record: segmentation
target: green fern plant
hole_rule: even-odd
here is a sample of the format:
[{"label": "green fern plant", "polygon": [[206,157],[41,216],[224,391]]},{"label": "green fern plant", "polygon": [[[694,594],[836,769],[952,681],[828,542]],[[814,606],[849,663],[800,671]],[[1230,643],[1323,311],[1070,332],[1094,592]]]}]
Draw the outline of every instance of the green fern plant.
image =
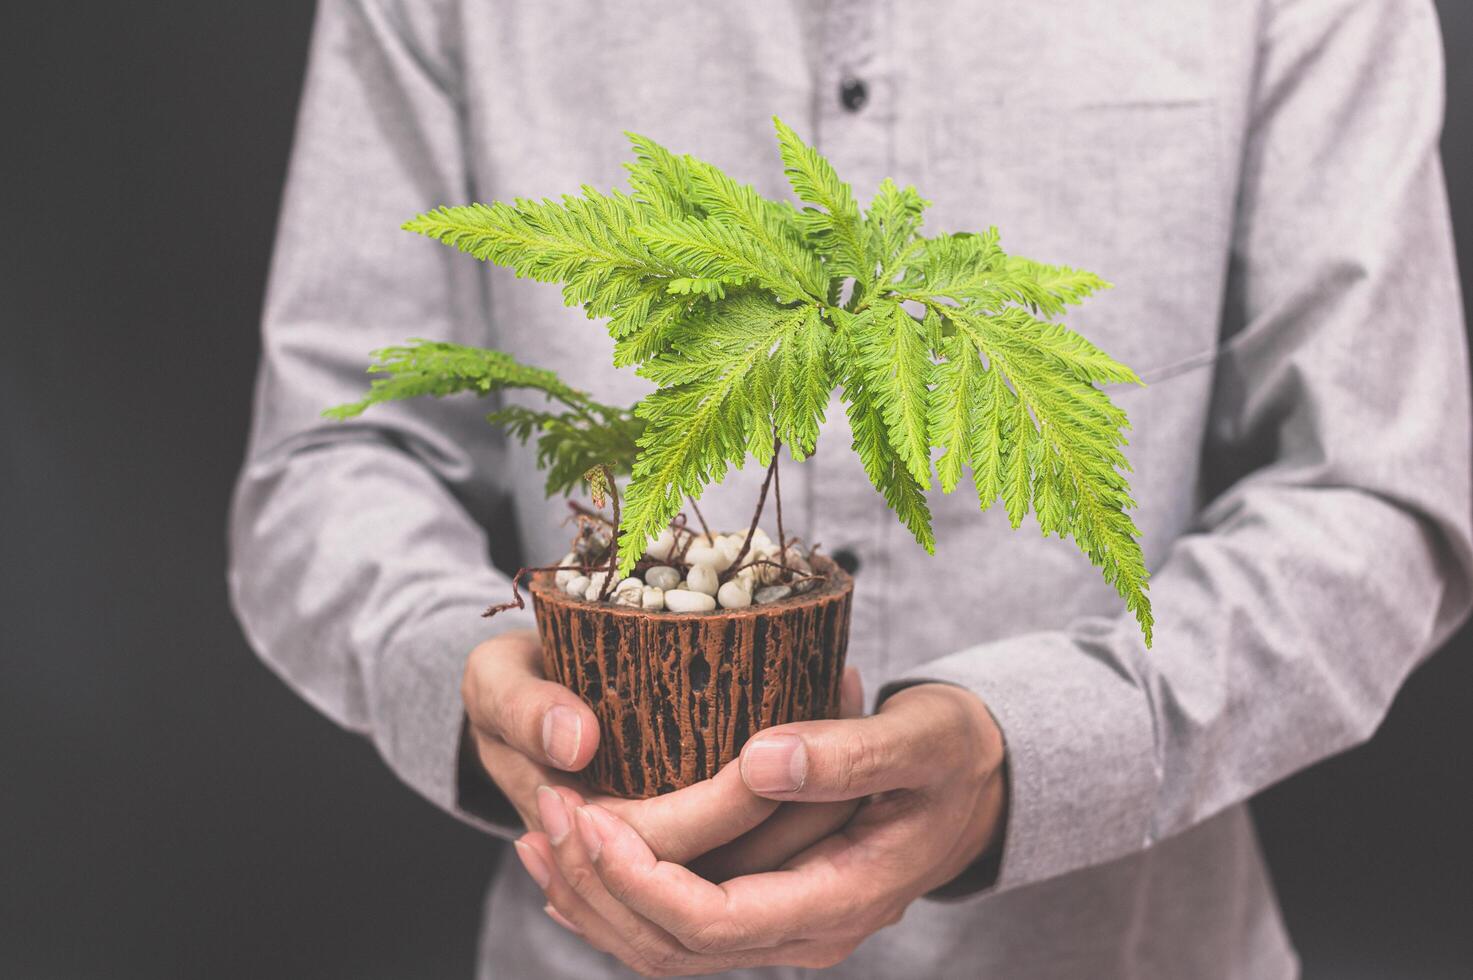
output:
[{"label": "green fern plant", "polygon": [[631,194],[588,188],[560,199],[445,207],[418,216],[403,226],[534,280],[561,283],[565,302],[607,322],[617,366],[634,366],[656,389],[631,409],[600,405],[547,372],[519,364],[501,352],[424,341],[377,352],[376,379],[364,401],[328,410],[333,417],[350,418],[377,402],[423,395],[527,389],[544,393],[559,410],[504,408],[489,418],[524,442],[535,434],[549,494],[570,491],[589,472],[628,475],[617,535],[617,571],[623,576],[689,501],[751,457],[773,472],[783,443],[798,461],[813,453],[833,390],[841,391],[856,451],[871,482],[921,546],[934,553],[935,541],[925,492],[935,484],[951,494],[969,472],[983,511],[1000,499],[1013,528],[1032,512],[1044,534],[1071,537],[1123,598],[1150,644],[1153,620],[1124,456],[1128,418],[1101,390],[1102,385],[1141,382],[1133,372],[1055,319],[1108,284],[1092,273],[1007,255],[996,232],[921,235],[926,201],[913,189],[884,180],[866,211],[824,157],[775,119],[781,160],[801,207],[768,199],[709,164],[630,134],[636,159],[628,165]]}]

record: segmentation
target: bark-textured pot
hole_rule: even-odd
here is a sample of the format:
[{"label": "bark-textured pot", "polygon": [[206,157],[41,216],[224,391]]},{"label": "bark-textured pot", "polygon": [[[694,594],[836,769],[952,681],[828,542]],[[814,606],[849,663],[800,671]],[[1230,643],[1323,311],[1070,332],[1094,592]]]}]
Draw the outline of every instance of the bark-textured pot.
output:
[{"label": "bark-textured pot", "polygon": [[538,573],[530,583],[548,677],[576,691],[600,719],[599,749],[583,775],[593,787],[624,797],[647,797],[672,791],[711,776],[736,756],[750,735],[775,724],[836,717],[849,630],[853,579],[824,556],[814,556],[814,569],[826,577],[813,591],[778,602],[707,613],[654,612],[573,598],[557,588],[550,573]]}]

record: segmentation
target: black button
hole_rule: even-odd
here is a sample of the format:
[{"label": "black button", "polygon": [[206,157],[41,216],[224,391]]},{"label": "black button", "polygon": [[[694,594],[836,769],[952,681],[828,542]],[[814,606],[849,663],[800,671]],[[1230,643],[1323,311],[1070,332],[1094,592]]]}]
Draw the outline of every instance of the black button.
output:
[{"label": "black button", "polygon": [[857,571],[860,565],[859,558],[853,550],[846,548],[842,548],[833,553],[833,561],[851,575]]},{"label": "black button", "polygon": [[840,81],[839,96],[841,103],[845,109],[851,112],[858,112],[867,102],[868,94],[866,84],[858,78],[848,77]]}]

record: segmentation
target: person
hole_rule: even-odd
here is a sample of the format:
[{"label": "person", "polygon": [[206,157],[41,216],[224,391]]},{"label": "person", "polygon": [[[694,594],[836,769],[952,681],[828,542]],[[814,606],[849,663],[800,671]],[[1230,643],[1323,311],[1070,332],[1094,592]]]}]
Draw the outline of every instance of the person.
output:
[{"label": "person", "polygon": [[[465,0],[321,0],[268,293],[254,426],[231,517],[233,602],[253,647],[303,696],[340,724],[368,735],[398,776],[434,803],[516,846],[529,875],[505,862],[491,887],[480,962],[483,976],[533,977],[711,973],[778,977],[825,965],[842,977],[1277,978],[1298,973],[1245,803],[1259,789],[1372,736],[1405,677],[1452,632],[1469,607],[1473,554],[1467,361],[1438,143],[1442,103],[1439,28],[1428,0],[1275,0],[896,4],[870,0],[744,4],[515,4]],[[1002,229],[1008,249],[1100,271],[1117,286],[1076,313],[1069,324],[1140,372],[1146,386],[1110,392],[1134,421],[1130,460],[1158,627],[1151,651],[1095,572],[1069,545],[1015,532],[964,495],[931,496],[940,547],[931,559],[906,539],[849,454],[843,412],[831,411],[815,458],[788,470],[789,525],[858,568],[850,657],[877,696],[868,716],[849,677],[849,717],[769,732],[712,781],[640,804],[592,799],[576,778],[599,737],[588,708],[540,675],[527,616],[479,617],[509,589],[488,553],[562,554],[568,532],[527,451],[499,440],[475,404],[452,399],[388,406],[351,425],[320,420],[322,408],[360,395],[369,350],[416,336],[503,348],[613,402],[640,396],[640,379],[607,368],[607,336],[550,290],[398,230],[406,218],[439,205],[548,195],[617,179],[627,129],[712,161],[771,195],[782,191],[769,117],[792,122],[859,189],[890,175],[931,195],[928,229]],[[702,501],[712,525],[742,526],[760,475],[751,466]]]}]

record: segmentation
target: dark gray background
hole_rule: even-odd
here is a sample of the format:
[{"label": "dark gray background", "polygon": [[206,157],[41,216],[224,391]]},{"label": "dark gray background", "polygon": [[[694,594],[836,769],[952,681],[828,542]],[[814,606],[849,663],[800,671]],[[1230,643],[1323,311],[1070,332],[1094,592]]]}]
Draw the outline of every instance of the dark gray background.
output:
[{"label": "dark gray background", "polygon": [[[470,972],[483,884],[496,857],[492,843],[434,810],[397,784],[366,744],[337,730],[284,688],[248,651],[225,604],[224,506],[241,455],[257,344],[256,321],[310,27],[310,3],[155,0],[147,4],[32,4],[0,15],[0,120],[0,341],[0,906],[0,978],[466,977]],[[1288,921],[1311,978],[1473,976],[1473,750],[1471,634],[1467,631],[1410,680],[1374,742],[1272,788],[1255,806]],[[1473,5],[1445,0],[1450,102],[1445,154],[1462,243],[1464,284],[1473,283],[1473,69]]]}]

